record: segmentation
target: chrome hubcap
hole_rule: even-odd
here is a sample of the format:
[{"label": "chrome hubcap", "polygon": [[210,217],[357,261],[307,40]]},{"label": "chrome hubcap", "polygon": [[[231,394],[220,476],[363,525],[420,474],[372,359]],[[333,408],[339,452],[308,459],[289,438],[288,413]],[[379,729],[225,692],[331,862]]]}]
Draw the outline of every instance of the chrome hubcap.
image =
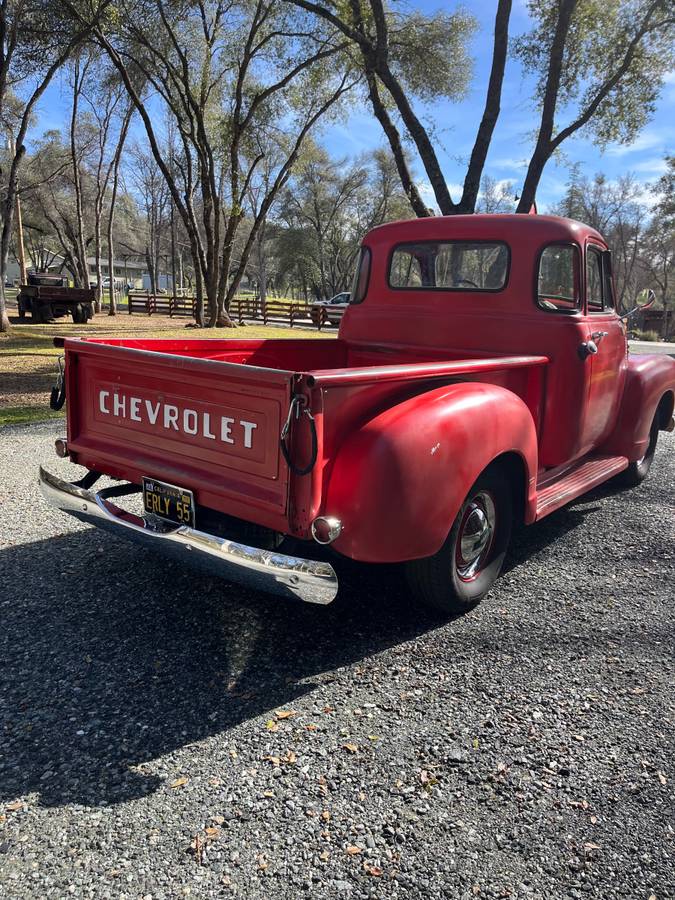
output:
[{"label": "chrome hubcap", "polygon": [[458,575],[464,580],[471,580],[476,577],[489,553],[494,535],[496,519],[496,510],[492,496],[487,492],[483,491],[472,497],[465,507],[457,541],[456,564]]}]

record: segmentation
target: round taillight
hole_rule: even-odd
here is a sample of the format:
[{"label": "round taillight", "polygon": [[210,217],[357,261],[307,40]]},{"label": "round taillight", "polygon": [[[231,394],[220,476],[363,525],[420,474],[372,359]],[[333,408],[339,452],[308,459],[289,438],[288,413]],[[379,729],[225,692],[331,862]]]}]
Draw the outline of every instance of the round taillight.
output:
[{"label": "round taillight", "polygon": [[65,458],[69,456],[69,452],[67,440],[64,438],[60,438],[55,441],[55,451],[58,457]]},{"label": "round taillight", "polygon": [[329,516],[319,516],[311,523],[311,530],[312,536],[316,542],[322,545],[328,545],[338,538],[342,530],[342,523],[338,518]]}]

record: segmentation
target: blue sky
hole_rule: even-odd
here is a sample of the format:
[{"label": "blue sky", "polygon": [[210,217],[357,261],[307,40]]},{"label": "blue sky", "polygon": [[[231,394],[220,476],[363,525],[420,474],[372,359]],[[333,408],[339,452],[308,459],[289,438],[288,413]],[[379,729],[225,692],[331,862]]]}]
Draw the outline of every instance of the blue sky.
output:
[{"label": "blue sky", "polygon": [[[579,163],[583,172],[589,176],[602,171],[610,181],[630,172],[645,185],[644,202],[652,200],[646,187],[665,170],[664,155],[675,153],[675,72],[671,72],[652,120],[632,145],[610,145],[603,153],[586,138],[571,138],[562,145],[562,158],[549,162],[542,179],[537,198],[540,211],[544,211],[561,198],[570,165]],[[491,60],[492,33],[496,3],[467,0],[462,4],[479,20],[480,28],[473,40],[474,75],[468,94],[461,103],[442,102],[425,109],[416,107],[423,120],[433,124],[440,160],[454,199],[459,199],[460,185],[482,111]],[[502,109],[484,172],[497,180],[511,180],[517,188],[523,179],[537,121],[529,100],[532,95],[532,79],[524,77],[516,60],[509,58],[502,97]],[[354,156],[385,144],[380,127],[366,105],[362,105],[345,120],[324,127],[319,138],[335,156]],[[34,134],[63,126],[68,113],[68,99],[58,78],[49,88],[41,103]],[[529,21],[525,0],[514,0],[510,32],[513,37],[527,29]],[[410,4],[426,11],[456,7],[431,0],[410,0]],[[424,172],[417,165],[418,180],[425,192]],[[433,205],[433,194],[427,189],[428,202]]]},{"label": "blue sky", "polygon": [[[663,160],[666,153],[675,153],[675,75],[674,71],[666,84],[654,118],[631,146],[611,145],[601,154],[597,146],[583,138],[570,139],[562,145],[563,159],[549,162],[542,179],[537,199],[540,211],[557,202],[563,194],[569,166],[578,162],[584,174],[604,173],[611,181],[631,171],[640,182],[649,184],[666,169]],[[476,60],[472,84],[467,96],[462,103],[438,103],[426,111],[425,121],[432,121],[441,146],[439,157],[454,200],[459,199],[460,186],[483,108],[490,66],[496,2],[465,1],[462,5],[480,21],[480,29],[474,37],[473,55]],[[510,180],[517,186],[523,179],[529,154],[534,143],[532,131],[536,129],[537,119],[529,100],[532,95],[532,80],[524,77],[516,60],[508,58],[501,112],[484,172],[498,180]],[[356,154],[383,143],[381,129],[364,107],[347,121],[326,129],[326,140],[335,154]],[[529,21],[525,0],[514,0],[510,32],[514,36],[528,29]],[[410,0],[413,5],[428,12],[456,7],[429,0]],[[651,198],[645,188],[644,199],[647,203]],[[418,165],[418,174],[423,182],[421,169]],[[429,191],[430,205],[434,197]]]}]

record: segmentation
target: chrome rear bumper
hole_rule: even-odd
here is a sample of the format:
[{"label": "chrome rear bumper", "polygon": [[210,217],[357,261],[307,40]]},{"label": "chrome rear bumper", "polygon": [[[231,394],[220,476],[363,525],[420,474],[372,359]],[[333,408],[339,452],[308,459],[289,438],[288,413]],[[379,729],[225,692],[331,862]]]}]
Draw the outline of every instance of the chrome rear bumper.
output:
[{"label": "chrome rear bumper", "polygon": [[328,604],[336,597],[338,587],[337,578],[333,567],[329,563],[304,559],[244,545],[184,526],[173,526],[168,523],[158,523],[122,510],[105,498],[105,491],[95,493],[80,486],[60,479],[40,467],[39,482],[42,493],[52,506],[80,520],[112,532],[124,538],[137,542],[213,575],[256,589],[317,604]]}]

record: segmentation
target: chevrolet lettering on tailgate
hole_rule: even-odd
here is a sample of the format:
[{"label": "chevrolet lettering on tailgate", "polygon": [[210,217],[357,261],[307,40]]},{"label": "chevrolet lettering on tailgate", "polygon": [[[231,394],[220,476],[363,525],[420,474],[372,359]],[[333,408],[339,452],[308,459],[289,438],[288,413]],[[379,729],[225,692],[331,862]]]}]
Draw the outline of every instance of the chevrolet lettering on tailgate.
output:
[{"label": "chevrolet lettering on tailgate", "polygon": [[98,410],[104,415],[136,422],[143,422],[190,436],[199,436],[216,441],[249,449],[253,447],[253,435],[258,423],[223,415],[216,415],[160,401],[155,401],[105,390],[98,390]]}]

